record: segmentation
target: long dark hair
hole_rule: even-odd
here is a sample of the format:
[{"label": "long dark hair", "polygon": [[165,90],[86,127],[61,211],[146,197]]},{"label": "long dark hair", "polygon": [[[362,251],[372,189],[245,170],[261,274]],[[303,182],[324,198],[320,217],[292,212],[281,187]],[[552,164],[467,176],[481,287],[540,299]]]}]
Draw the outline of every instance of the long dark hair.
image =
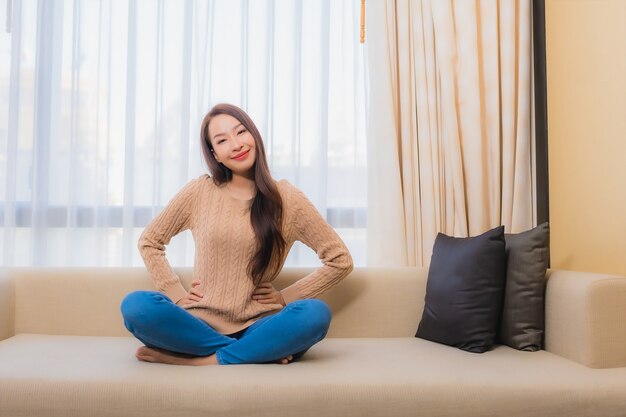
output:
[{"label": "long dark hair", "polygon": [[230,115],[239,121],[251,134],[255,141],[256,157],[253,169],[255,183],[258,190],[252,204],[250,217],[252,226],[256,236],[257,246],[256,252],[248,264],[247,271],[255,284],[259,283],[269,269],[272,273],[276,273],[280,261],[284,254],[286,243],[281,232],[281,228],[283,212],[283,203],[279,192],[271,176],[267,162],[262,138],[256,126],[250,117],[242,109],[230,104],[222,103],[214,106],[204,117],[201,127],[201,148],[213,180],[218,185],[231,181],[233,175],[231,170],[222,164],[218,163],[213,154],[213,150],[209,134],[209,124],[214,117],[223,114]]}]

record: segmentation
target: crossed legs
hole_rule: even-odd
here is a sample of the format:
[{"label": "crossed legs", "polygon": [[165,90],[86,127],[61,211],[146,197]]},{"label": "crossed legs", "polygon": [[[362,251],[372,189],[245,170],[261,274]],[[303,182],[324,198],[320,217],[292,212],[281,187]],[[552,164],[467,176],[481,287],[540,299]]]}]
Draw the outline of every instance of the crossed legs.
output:
[{"label": "crossed legs", "polygon": [[322,301],[317,299],[298,300],[289,304],[276,314],[262,318],[243,331],[230,336],[220,334],[207,324],[175,304],[163,293],[152,291],[137,291],[127,295],[121,306],[125,326],[134,336],[147,346],[137,349],[136,356],[139,360],[184,365],[236,364],[255,363],[286,363],[299,358],[312,346],[324,338],[328,330],[331,318],[330,308]]}]

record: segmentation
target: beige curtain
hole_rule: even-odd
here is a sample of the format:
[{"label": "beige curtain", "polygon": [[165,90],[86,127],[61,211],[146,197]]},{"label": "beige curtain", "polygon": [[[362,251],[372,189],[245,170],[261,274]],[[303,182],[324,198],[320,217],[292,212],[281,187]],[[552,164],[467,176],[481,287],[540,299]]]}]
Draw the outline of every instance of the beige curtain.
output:
[{"label": "beige curtain", "polygon": [[537,222],[534,218],[531,91],[532,83],[531,0],[478,1],[462,0],[380,0],[368,3],[367,23],[368,63],[370,83],[370,104],[368,132],[368,265],[428,266],[437,232],[461,237],[474,236],[503,223],[508,234],[530,229]]}]

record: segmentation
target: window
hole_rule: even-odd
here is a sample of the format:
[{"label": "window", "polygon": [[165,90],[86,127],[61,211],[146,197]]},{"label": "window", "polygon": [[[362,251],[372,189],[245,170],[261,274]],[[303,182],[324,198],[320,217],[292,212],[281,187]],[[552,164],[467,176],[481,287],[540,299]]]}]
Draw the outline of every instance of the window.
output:
[{"label": "window", "polygon": [[[358,42],[360,1],[173,1],[102,2],[93,0],[41,2],[33,0],[12,1],[0,10],[0,21],[8,23],[0,38],[0,184],[0,262],[5,265],[36,265],[101,266],[144,265],[137,250],[137,240],[143,228],[187,181],[207,172],[199,148],[199,128],[204,114],[216,103],[229,102],[244,108],[256,123],[263,136],[273,177],[285,178],[303,190],[347,244],[357,265],[365,263],[366,215],[366,156],[365,131],[367,87],[363,45]],[[194,248],[190,231],[174,237],[166,252],[173,266],[193,266]],[[312,266],[320,264],[314,252],[297,242],[287,260],[287,265]]]}]

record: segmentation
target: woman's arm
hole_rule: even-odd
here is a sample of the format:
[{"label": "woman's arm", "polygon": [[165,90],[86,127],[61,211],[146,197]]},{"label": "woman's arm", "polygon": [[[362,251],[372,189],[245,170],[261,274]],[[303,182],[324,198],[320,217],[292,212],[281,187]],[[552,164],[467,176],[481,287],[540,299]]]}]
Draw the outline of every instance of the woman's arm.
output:
[{"label": "woman's arm", "polygon": [[165,246],[169,244],[172,237],[191,227],[192,212],[201,178],[197,178],[188,183],[170,200],[166,206],[145,228],[138,241],[138,248],[146,266],[154,281],[157,290],[164,293],[175,303],[187,295],[187,291],[183,287],[178,276],[174,273],[166,257]]},{"label": "woman's arm", "polygon": [[290,198],[290,210],[294,211],[288,214],[296,239],[302,242],[315,251],[324,265],[280,292],[287,304],[298,299],[313,298],[327,291],[348,275],[353,270],[353,259],[344,243],[335,231],[323,218],[307,197],[293,185],[289,184],[291,189]]}]

